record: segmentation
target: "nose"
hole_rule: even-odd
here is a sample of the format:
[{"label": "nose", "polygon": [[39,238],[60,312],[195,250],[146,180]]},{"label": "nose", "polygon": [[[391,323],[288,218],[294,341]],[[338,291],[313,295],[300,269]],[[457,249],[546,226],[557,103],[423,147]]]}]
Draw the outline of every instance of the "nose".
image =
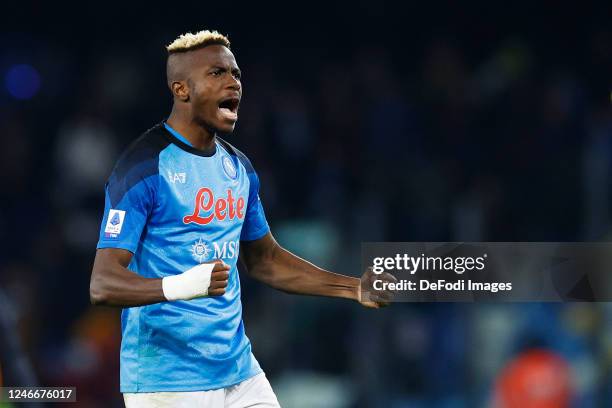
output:
[{"label": "nose", "polygon": [[230,78],[229,82],[227,86],[228,88],[236,91],[240,91],[241,87],[241,85],[240,80],[233,75],[230,74],[229,76]]}]

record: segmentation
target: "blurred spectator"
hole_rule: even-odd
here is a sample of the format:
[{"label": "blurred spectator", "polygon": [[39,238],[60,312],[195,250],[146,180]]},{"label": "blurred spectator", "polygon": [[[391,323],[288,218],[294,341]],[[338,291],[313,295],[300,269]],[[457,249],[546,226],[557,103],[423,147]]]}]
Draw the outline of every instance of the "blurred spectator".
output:
[{"label": "blurred spectator", "polygon": [[524,353],[511,362],[502,373],[497,383],[495,407],[500,408],[562,408],[569,407],[572,393],[571,374],[567,363],[560,357],[550,352],[539,350],[533,350]]}]

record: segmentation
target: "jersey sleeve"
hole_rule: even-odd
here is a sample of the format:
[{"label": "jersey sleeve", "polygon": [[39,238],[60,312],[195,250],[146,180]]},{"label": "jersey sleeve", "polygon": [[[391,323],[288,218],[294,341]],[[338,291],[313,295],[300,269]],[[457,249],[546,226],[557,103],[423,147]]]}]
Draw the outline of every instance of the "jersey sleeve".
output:
[{"label": "jersey sleeve", "polygon": [[262,203],[259,196],[259,178],[246,156],[242,155],[241,159],[245,165],[250,182],[249,194],[245,219],[242,227],[241,238],[242,241],[252,241],[261,238],[271,230],[266,219]]},{"label": "jersey sleeve", "polygon": [[154,206],[158,181],[158,160],[150,159],[138,162],[128,158],[121,158],[105,186],[105,206],[102,220],[97,248],[116,248],[125,249],[133,253],[136,251],[143,231],[150,213]]}]

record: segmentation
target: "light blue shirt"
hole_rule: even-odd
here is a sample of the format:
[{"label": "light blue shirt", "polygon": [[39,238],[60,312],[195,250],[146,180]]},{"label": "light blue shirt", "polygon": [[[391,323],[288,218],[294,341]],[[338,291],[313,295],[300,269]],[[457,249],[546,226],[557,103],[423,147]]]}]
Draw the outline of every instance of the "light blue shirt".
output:
[{"label": "light blue shirt", "polygon": [[215,152],[208,155],[194,148],[181,136],[164,123],[156,125],[133,143],[120,158],[106,185],[106,198],[98,248],[122,248],[134,253],[128,269],[148,278],[159,278],[179,274],[203,262],[221,259],[231,267],[226,293],[222,296],[170,302],[127,308],[122,311],[122,332],[120,382],[121,392],[195,391],[223,388],[239,383],[261,372],[261,368],[251,352],[251,344],[244,331],[237,264],[240,241],[251,241],[263,237],[269,229],[258,194],[259,180],[249,160],[229,143],[217,138]]}]

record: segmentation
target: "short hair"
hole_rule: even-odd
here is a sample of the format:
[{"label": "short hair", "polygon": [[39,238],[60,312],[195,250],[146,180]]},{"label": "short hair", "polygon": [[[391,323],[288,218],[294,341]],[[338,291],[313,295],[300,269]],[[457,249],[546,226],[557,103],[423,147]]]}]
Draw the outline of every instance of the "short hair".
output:
[{"label": "short hair", "polygon": [[230,49],[230,42],[228,38],[217,31],[202,30],[196,33],[186,33],[181,35],[166,47],[168,54],[181,53],[196,49],[205,47],[209,45],[222,45]]}]

